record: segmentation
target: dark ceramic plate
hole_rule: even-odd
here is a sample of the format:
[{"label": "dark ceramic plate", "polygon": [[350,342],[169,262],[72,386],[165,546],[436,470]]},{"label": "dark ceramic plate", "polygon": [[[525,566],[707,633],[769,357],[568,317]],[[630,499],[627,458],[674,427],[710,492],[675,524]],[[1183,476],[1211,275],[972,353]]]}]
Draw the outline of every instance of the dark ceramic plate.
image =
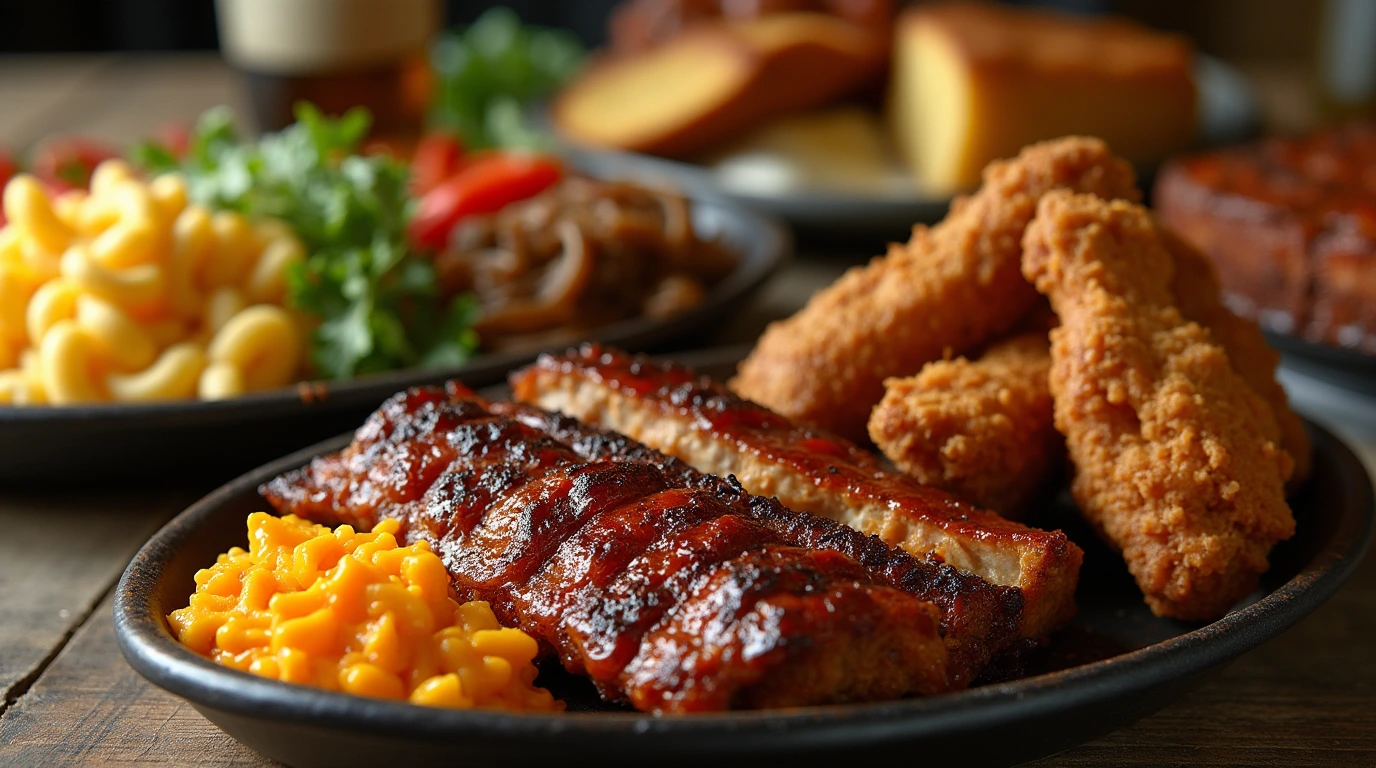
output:
[{"label": "dark ceramic plate", "polygon": [[[882,246],[885,240],[905,240],[915,222],[934,222],[945,216],[951,197],[919,189],[915,184],[902,184],[903,172],[896,168],[892,180],[873,191],[839,191],[818,186],[809,187],[763,175],[767,182],[751,182],[753,176],[733,172],[725,166],[682,162],[636,153],[611,151],[568,144],[561,148],[579,165],[596,173],[667,183],[704,195],[719,194],[747,206],[779,216],[809,238],[850,238],[852,248],[856,238],[869,239],[866,250]],[[1260,110],[1245,76],[1225,63],[1209,56],[1199,56],[1195,66],[1199,105],[1198,148],[1234,143],[1251,137],[1258,131]]]},{"label": "dark ceramic plate", "polygon": [[[357,426],[385,397],[408,386],[460,377],[476,386],[500,381],[509,370],[534,358],[539,349],[480,356],[460,369],[402,371],[341,382],[325,382],[219,402],[186,402],[140,405],[105,405],[62,408],[0,408],[0,485],[204,481],[221,482],[270,459]],[[632,349],[651,349],[702,331],[736,311],[791,254],[791,237],[777,221],[734,205],[696,200],[693,220],[701,233],[719,236],[739,257],[739,267],[711,291],[703,305],[667,320],[631,319],[593,331],[586,337]]]},{"label": "dark ceramic plate", "polygon": [[1267,331],[1266,335],[1269,343],[1282,354],[1286,365],[1312,377],[1361,394],[1376,396],[1376,355],[1364,353],[1353,349],[1312,342],[1293,336]]},{"label": "dark ceramic plate", "polygon": [[[1300,621],[1335,591],[1355,568],[1373,532],[1372,484],[1358,459],[1331,433],[1311,425],[1316,451],[1314,476],[1293,501],[1300,524],[1297,536],[1277,547],[1263,585],[1223,619],[1203,627],[1152,617],[1120,559],[1096,541],[1064,499],[1052,505],[1043,525],[1063,527],[1087,552],[1078,590],[1079,615],[1033,663],[1032,676],[936,697],[882,703],[679,717],[656,717],[606,707],[587,683],[547,664],[538,680],[570,703],[570,712],[551,716],[441,710],[342,695],[271,681],[220,667],[186,650],[170,636],[164,615],[187,602],[195,572],[232,545],[244,545],[246,514],[267,507],[255,491],[260,483],[347,443],[344,435],[257,469],[210,494],[165,526],[135,557],[118,585],[114,609],[118,641],[127,660],[150,681],[184,698],[227,733],[276,760],[295,766],[449,765],[466,763],[586,765],[817,765],[927,762],[970,766],[1015,764],[1081,744],[1155,711],[1199,684],[1207,674]],[[738,349],[680,357],[712,376],[730,375]]]}]

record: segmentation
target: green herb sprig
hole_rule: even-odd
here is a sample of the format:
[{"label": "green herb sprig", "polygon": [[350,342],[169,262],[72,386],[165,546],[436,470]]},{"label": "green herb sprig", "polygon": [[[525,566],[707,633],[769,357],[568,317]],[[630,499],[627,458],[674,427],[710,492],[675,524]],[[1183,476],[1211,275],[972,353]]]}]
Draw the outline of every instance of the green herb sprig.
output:
[{"label": "green herb sprig", "polygon": [[512,10],[500,7],[489,10],[468,27],[439,36],[432,46],[430,59],[437,81],[428,119],[433,127],[457,133],[469,149],[496,147],[549,150],[549,138],[528,123],[523,109],[533,100],[547,96],[581,69],[586,55],[580,42],[568,31],[525,25]]},{"label": "green herb sprig", "polygon": [[296,124],[247,144],[240,139],[227,109],[215,109],[204,114],[194,130],[186,157],[179,163],[164,148],[145,144],[130,155],[152,172],[178,170],[186,174],[189,199],[213,209],[237,211],[251,218],[271,217],[284,221],[301,239],[309,256],[288,274],[288,303],[320,320],[311,338],[311,360],[321,375],[336,379],[412,366],[452,366],[464,363],[478,346],[471,326],[476,310],[472,297],[461,297],[443,305],[432,263],[409,248],[405,231],[413,203],[407,190],[408,170],[402,162],[386,155],[366,156],[358,154],[371,122],[367,110],[355,109],[338,118],[328,118],[308,103],[296,107]]}]

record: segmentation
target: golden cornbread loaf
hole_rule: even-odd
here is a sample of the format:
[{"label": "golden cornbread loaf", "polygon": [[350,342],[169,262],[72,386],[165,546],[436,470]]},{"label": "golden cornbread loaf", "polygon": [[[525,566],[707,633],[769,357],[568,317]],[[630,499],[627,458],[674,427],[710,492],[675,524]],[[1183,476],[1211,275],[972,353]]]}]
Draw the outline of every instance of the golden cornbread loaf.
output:
[{"label": "golden cornbread loaf", "polygon": [[979,2],[950,2],[918,5],[904,12],[897,21],[888,119],[896,142],[915,174],[934,190],[953,191],[977,186],[982,168],[992,160],[1013,156],[1025,145],[1066,135],[1094,135],[1106,141],[1120,156],[1137,163],[1156,161],[1190,143],[1196,131],[1196,96],[1190,48],[1184,40],[1120,20],[1086,19],[1046,10],[1026,10]]}]

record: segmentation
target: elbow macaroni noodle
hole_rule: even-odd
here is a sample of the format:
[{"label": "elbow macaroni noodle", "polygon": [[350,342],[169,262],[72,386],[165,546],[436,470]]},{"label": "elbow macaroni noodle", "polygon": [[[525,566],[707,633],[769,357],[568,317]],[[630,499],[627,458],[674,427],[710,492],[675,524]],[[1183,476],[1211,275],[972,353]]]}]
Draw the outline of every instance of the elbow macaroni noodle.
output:
[{"label": "elbow macaroni noodle", "polygon": [[141,402],[187,398],[218,399],[288,385],[302,373],[306,353],[304,320],[284,307],[287,269],[306,258],[303,246],[286,225],[276,221],[251,222],[240,214],[188,204],[184,178],[174,173],[143,181],[126,162],[114,160],[103,162],[93,173],[89,191],[75,190],[52,198],[34,177],[21,173],[3,189],[3,210],[9,223],[0,230],[0,405],[61,405],[110,401]]}]

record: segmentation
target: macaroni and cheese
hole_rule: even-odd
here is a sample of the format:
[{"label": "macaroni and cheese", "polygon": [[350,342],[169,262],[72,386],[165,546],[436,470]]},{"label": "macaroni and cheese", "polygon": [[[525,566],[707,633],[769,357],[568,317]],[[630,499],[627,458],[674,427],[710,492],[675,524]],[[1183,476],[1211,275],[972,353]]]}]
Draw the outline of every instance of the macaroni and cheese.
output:
[{"label": "macaroni and cheese", "polygon": [[3,207],[8,223],[0,232],[0,404],[24,405],[223,398],[284,386],[301,376],[307,351],[303,320],[284,306],[286,271],[306,257],[301,243],[280,221],[250,221],[234,211],[214,212],[188,203],[184,179],[175,173],[144,181],[122,160],[107,160],[94,171],[89,190],[74,190],[52,199],[39,181],[26,173],[14,177],[4,188]]},{"label": "macaroni and cheese", "polygon": [[449,578],[439,558],[424,541],[401,547],[395,537],[400,525],[394,520],[381,521],[371,533],[357,533],[347,524],[334,530],[291,516],[280,518],[261,512],[248,516],[249,550],[233,548],[195,576],[196,588],[187,607],[172,612],[168,619],[178,639],[192,650],[223,665],[265,677],[361,695],[443,707],[554,711],[564,708],[547,690],[535,687],[537,642],[519,629],[501,627],[486,602],[457,603],[450,597]]}]

